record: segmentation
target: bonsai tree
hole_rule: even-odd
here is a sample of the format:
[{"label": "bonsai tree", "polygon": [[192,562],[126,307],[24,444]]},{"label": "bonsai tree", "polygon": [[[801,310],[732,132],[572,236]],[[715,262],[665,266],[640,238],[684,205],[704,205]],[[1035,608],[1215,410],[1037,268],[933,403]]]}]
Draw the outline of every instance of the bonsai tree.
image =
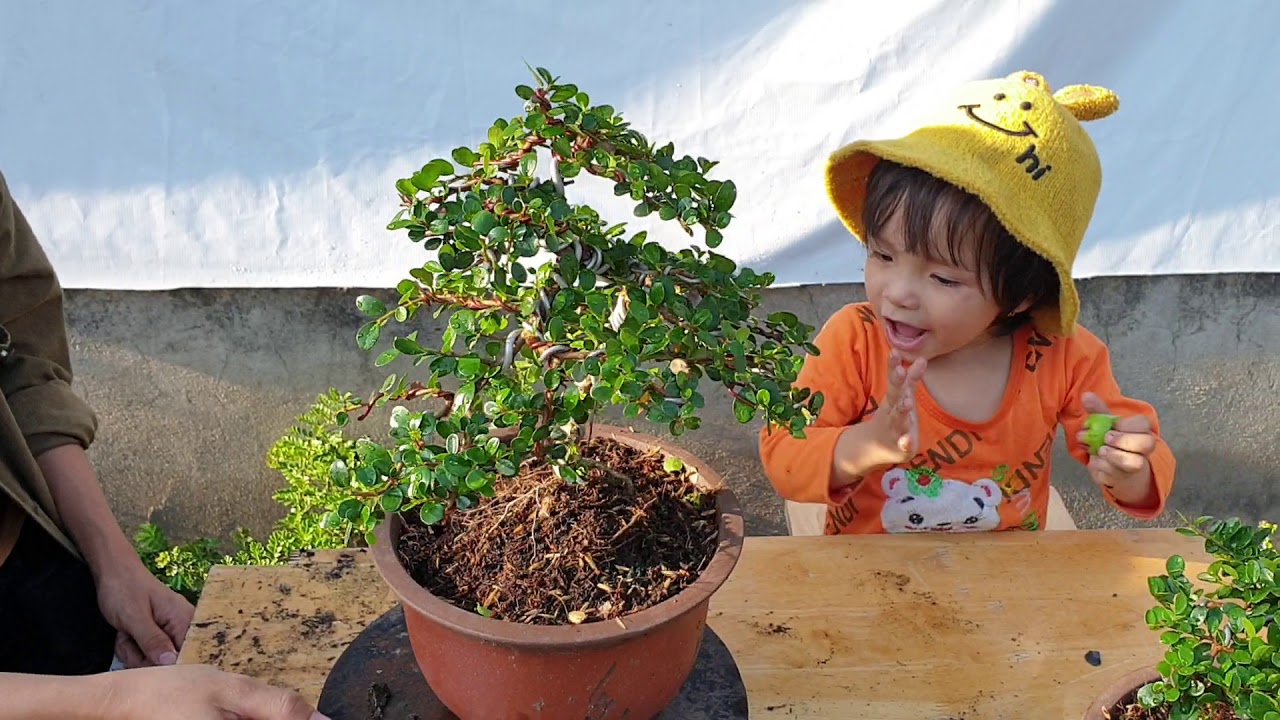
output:
[{"label": "bonsai tree", "polygon": [[1180,720],[1234,718],[1257,720],[1280,720],[1280,632],[1275,615],[1280,603],[1280,579],[1277,575],[1280,556],[1271,540],[1275,526],[1265,522],[1255,527],[1236,520],[1199,519],[1178,530],[1184,534],[1203,538],[1206,551],[1214,558],[1195,587],[1185,574],[1185,559],[1175,555],[1166,561],[1167,574],[1149,578],[1150,592],[1159,604],[1145,615],[1149,627],[1162,632],[1161,641],[1170,647],[1157,669],[1162,678],[1141,688],[1137,704],[1146,709],[1168,713],[1148,716]]},{"label": "bonsai tree", "polygon": [[[775,280],[715,252],[732,220],[737,191],[733,182],[709,177],[717,162],[676,154],[673,144],[652,144],[609,105],[592,105],[587,94],[538,67],[535,86],[516,86],[524,114],[495,121],[478,147],[460,147],[396,183],[401,208],[388,225],[435,255],[398,284],[394,300],[361,295],[356,306],[371,319],[355,333],[359,347],[368,351],[391,339],[374,363],[408,362],[409,370],[389,376],[379,392],[349,408],[358,420],[391,403],[389,440],[360,439],[355,464],[335,463],[332,476],[348,493],[331,518],[368,532],[389,513],[400,513],[431,529],[462,523],[480,507],[501,502],[504,538],[539,519],[513,511],[516,498],[500,498],[503,486],[535,472],[548,471],[571,493],[553,501],[573,505],[604,491],[627,518],[645,516],[646,500],[635,488],[644,479],[591,449],[590,430],[599,410],[616,405],[627,419],[644,418],[676,436],[699,429],[705,402],[699,383],[705,378],[726,388],[740,423],[758,418],[800,436],[821,408],[821,397],[792,387],[813,329],[788,312],[756,316],[761,291]],[[674,250],[608,219],[600,209],[572,201],[574,183],[592,176],[608,184],[635,217],[657,216],[700,243]],[[449,313],[438,344],[418,335],[425,316]],[[691,512],[715,511],[691,484],[681,490]],[[682,476],[679,460],[660,461],[656,472]],[[555,622],[582,620],[581,613],[551,611]],[[500,614],[492,604],[474,599],[478,612]]]}]

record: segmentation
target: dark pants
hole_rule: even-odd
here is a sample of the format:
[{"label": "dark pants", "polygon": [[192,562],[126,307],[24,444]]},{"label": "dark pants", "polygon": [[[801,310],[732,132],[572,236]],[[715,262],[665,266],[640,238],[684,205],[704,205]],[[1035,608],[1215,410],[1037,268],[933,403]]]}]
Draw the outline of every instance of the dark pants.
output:
[{"label": "dark pants", "polygon": [[95,585],[86,565],[77,560],[38,526],[26,522],[11,553],[0,567],[0,672],[17,672],[54,675],[84,675],[108,670],[112,661],[116,632],[104,619],[97,605]]}]

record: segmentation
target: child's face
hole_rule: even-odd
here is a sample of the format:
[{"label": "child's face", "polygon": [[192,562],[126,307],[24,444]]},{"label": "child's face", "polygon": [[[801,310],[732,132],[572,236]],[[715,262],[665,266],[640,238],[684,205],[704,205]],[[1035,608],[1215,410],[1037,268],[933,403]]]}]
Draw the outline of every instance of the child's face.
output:
[{"label": "child's face", "polygon": [[964,263],[952,263],[943,241],[935,243],[939,250],[933,259],[905,251],[903,212],[898,211],[886,222],[878,236],[868,238],[868,258],[865,273],[865,283],[868,299],[882,320],[889,343],[910,361],[920,357],[932,360],[991,338],[991,328],[1000,310],[989,290],[979,282],[973,240],[961,241],[957,254]]}]

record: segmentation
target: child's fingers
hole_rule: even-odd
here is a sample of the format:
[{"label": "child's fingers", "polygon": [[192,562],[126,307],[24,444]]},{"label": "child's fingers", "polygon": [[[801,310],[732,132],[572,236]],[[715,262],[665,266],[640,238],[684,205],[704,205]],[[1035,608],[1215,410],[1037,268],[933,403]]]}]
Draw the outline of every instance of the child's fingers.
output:
[{"label": "child's fingers", "polygon": [[1096,394],[1092,392],[1084,392],[1081,399],[1081,404],[1087,413],[1100,413],[1107,414],[1111,412],[1105,402]]},{"label": "child's fingers", "polygon": [[901,452],[909,452],[914,449],[916,433],[916,417],[913,394],[908,389],[902,401],[895,410],[893,428],[898,437],[897,446]]},{"label": "child's fingers", "polygon": [[1094,482],[1105,487],[1114,487],[1123,477],[1119,470],[1107,460],[1096,456],[1091,458],[1087,466],[1090,475]]},{"label": "child's fingers", "polygon": [[912,388],[923,379],[927,364],[926,358],[917,358],[908,368],[906,372],[905,383],[908,388]]},{"label": "child's fingers", "polygon": [[1121,432],[1114,431],[1107,433],[1105,440],[1107,446],[1121,451],[1146,456],[1153,452],[1157,444],[1155,436],[1148,432]]},{"label": "child's fingers", "polygon": [[1147,464],[1147,460],[1144,455],[1114,448],[1110,446],[1105,446],[1100,449],[1098,459],[1112,466],[1121,474],[1132,474],[1141,471]]},{"label": "child's fingers", "polygon": [[907,367],[902,366],[903,358],[895,349],[889,354],[889,377],[883,405],[888,417],[887,427],[897,449],[904,453],[911,452],[915,445],[915,406],[913,389],[923,376],[925,365],[924,359],[918,359]]},{"label": "child's fingers", "polygon": [[896,408],[902,399],[907,371],[901,365],[901,359],[896,350],[890,353],[888,364],[888,383],[883,404],[891,409]]},{"label": "child's fingers", "polygon": [[1139,415],[1118,418],[1113,426],[1113,430],[1125,433],[1151,433],[1152,427],[1150,420],[1145,416]]}]

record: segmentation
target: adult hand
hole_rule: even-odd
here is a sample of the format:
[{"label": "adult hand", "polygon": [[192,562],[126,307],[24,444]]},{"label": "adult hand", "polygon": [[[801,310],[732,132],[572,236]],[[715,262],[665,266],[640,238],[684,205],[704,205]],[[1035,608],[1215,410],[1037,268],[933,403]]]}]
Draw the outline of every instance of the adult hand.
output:
[{"label": "adult hand", "polygon": [[318,712],[299,694],[271,686],[245,676],[226,672],[205,665],[181,665],[177,666],[147,668],[108,673],[105,677],[111,685],[104,715],[112,720],[120,719],[181,718],[185,720],[329,720]]},{"label": "adult hand", "polygon": [[98,576],[98,603],[104,617],[118,632],[115,653],[128,669],[154,665],[170,665],[175,664],[193,616],[194,608],[184,597],[162,584],[135,558],[133,562],[122,562],[121,567]]}]

